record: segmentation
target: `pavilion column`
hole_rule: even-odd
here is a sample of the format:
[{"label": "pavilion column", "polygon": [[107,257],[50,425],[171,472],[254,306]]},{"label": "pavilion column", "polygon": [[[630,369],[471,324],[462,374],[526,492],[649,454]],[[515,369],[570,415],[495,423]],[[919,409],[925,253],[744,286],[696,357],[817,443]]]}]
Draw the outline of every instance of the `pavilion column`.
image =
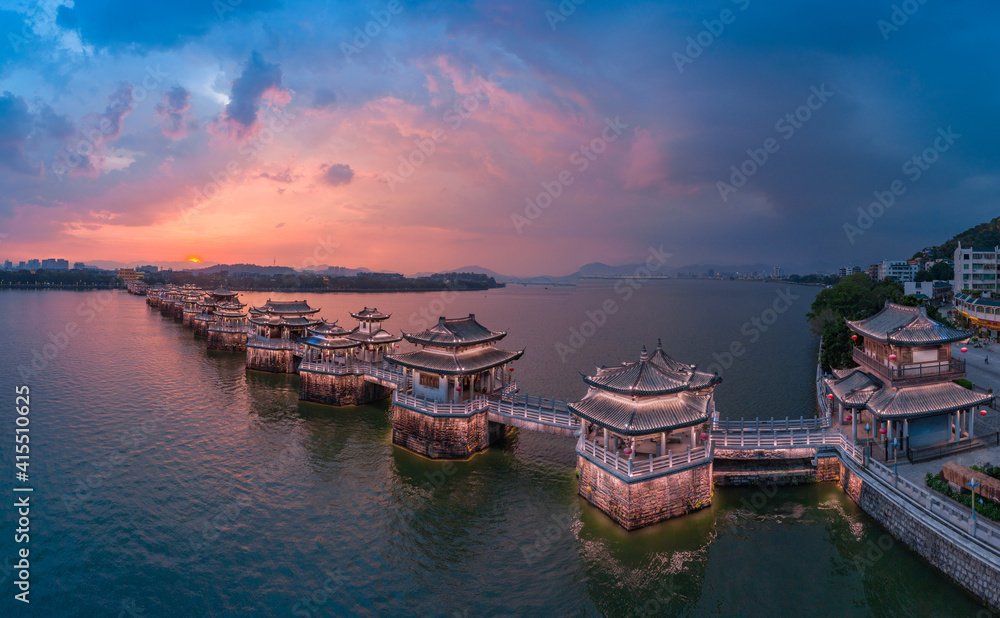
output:
[{"label": "pavilion column", "polygon": [[667,454],[667,447],[666,436],[667,436],[666,432],[661,432],[660,436],[661,440],[660,439],[661,444],[659,456],[663,456]]},{"label": "pavilion column", "polygon": [[903,433],[904,449],[908,449],[908,442],[909,434],[908,419],[904,418],[903,425]]},{"label": "pavilion column", "polygon": [[690,431],[691,437],[691,447],[694,448],[697,446],[696,441],[696,437],[695,426],[692,426]]},{"label": "pavilion column", "polygon": [[857,434],[858,422],[858,417],[860,413],[860,409],[852,415],[852,430],[853,442],[856,444],[858,440]]},{"label": "pavilion column", "polygon": [[607,428],[603,428],[603,445],[605,449],[606,450],[610,450],[609,447],[609,437],[608,433],[609,433]]},{"label": "pavilion column", "polygon": [[969,431],[968,429],[970,439],[974,439],[974,420],[976,415],[975,410],[970,408],[971,413],[969,416]]}]

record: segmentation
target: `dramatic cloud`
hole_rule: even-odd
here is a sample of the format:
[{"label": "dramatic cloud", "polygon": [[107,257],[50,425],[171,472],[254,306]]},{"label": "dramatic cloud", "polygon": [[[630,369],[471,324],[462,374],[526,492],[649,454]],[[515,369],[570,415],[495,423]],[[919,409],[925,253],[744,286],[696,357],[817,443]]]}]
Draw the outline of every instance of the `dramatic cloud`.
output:
[{"label": "dramatic cloud", "polygon": [[234,80],[232,86],[231,99],[225,110],[226,118],[236,124],[238,133],[242,135],[256,123],[258,108],[265,94],[272,90],[279,91],[281,86],[282,72],[279,65],[267,62],[263,58],[258,52],[254,51],[240,76]]},{"label": "dramatic cloud", "polygon": [[29,161],[26,149],[27,143],[34,121],[23,98],[15,96],[9,92],[4,92],[0,99],[0,166],[16,173],[30,175],[39,175],[43,169],[41,164]]},{"label": "dramatic cloud", "polygon": [[347,185],[353,180],[355,173],[348,164],[342,164],[321,165],[322,177],[325,183],[335,186],[343,185]]},{"label": "dramatic cloud", "polygon": [[160,101],[155,108],[155,113],[159,117],[164,135],[176,139],[183,137],[187,134],[187,123],[186,114],[190,108],[190,93],[183,87],[178,85],[173,87],[163,95]]}]

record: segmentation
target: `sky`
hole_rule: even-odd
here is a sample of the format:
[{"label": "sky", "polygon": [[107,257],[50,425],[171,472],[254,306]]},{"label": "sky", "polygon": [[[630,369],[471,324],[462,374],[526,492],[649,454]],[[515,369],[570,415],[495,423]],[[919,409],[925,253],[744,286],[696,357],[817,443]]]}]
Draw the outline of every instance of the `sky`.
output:
[{"label": "sky", "polygon": [[303,267],[319,263],[409,273],[479,265],[508,275],[569,274],[588,261],[615,264],[643,261],[653,248],[670,254],[670,265],[764,263],[822,269],[902,258],[1000,214],[1000,124],[997,120],[1000,6],[995,3],[927,0],[816,3],[740,1],[643,3],[525,0],[470,2],[306,2],[291,0],[178,0],[167,5],[130,0],[0,2],[0,260],[61,257],[74,261],[257,263]]}]

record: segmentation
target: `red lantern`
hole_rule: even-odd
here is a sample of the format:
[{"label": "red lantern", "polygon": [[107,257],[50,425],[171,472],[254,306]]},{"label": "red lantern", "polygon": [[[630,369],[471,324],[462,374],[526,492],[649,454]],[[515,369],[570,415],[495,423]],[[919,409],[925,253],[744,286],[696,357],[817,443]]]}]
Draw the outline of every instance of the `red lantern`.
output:
[{"label": "red lantern", "polygon": [[851,339],[856,341],[858,338],[859,337],[855,334],[854,333],[851,337]]},{"label": "red lantern", "polygon": [[980,416],[984,416],[983,417],[987,416],[987,410],[985,409],[981,409],[980,412]]},{"label": "red lantern", "polygon": [[888,358],[889,358],[889,360],[893,361],[897,360],[897,355],[893,354],[890,354]]},{"label": "red lantern", "polygon": [[833,400],[834,398],[834,394],[831,393],[827,395],[827,397],[829,400]]},{"label": "red lantern", "polygon": [[629,447],[625,447],[627,448],[623,449],[623,453],[626,455],[630,455],[633,453],[633,449]]},{"label": "red lantern", "polygon": [[879,429],[879,433],[883,435],[887,434],[887,430],[884,426]]},{"label": "red lantern", "polygon": [[963,353],[965,353],[967,352],[967,348],[965,347],[963,347],[959,350]]},{"label": "red lantern", "polygon": [[708,438],[710,436],[706,433],[701,433],[700,435],[700,439],[705,442]]},{"label": "red lantern", "polygon": [[845,422],[850,422],[853,420],[853,416],[849,414],[844,417]]},{"label": "red lantern", "polygon": [[511,372],[513,372],[515,367],[511,366],[507,369]]}]

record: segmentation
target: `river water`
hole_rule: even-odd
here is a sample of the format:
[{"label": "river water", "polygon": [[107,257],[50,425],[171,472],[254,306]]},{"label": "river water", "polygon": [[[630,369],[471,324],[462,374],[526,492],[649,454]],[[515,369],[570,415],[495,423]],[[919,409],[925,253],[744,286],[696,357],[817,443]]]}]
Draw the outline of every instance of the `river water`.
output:
[{"label": "river water", "polygon": [[[31,610],[44,616],[427,615],[976,616],[982,606],[887,534],[834,484],[756,490],[720,489],[707,510],[628,534],[576,495],[574,439],[521,431],[466,463],[427,461],[392,446],[385,404],[343,409],[298,402],[297,377],[246,372],[243,355],[210,352],[190,332],[124,292],[0,291],[3,337],[2,374],[12,409],[15,385],[31,388]],[[579,373],[634,358],[660,337],[669,355],[719,371],[724,380],[715,394],[723,418],[813,415],[816,345],[804,317],[818,288],[744,282],[672,280],[645,282],[637,289],[599,280],[574,287],[517,287],[468,293],[302,294],[327,319],[353,326],[349,313],[368,305],[393,314],[386,328],[415,332],[442,314],[455,317],[474,313],[485,326],[509,332],[501,347],[527,350],[514,371],[522,393],[578,399],[586,390]],[[0,615],[28,615],[13,598],[12,573],[4,567]],[[0,565],[14,557],[14,509],[6,507]],[[14,414],[9,413],[0,448],[6,465],[13,466]],[[247,293],[243,300],[255,304],[296,295]],[[5,495],[12,496],[13,470],[2,476]]]}]

